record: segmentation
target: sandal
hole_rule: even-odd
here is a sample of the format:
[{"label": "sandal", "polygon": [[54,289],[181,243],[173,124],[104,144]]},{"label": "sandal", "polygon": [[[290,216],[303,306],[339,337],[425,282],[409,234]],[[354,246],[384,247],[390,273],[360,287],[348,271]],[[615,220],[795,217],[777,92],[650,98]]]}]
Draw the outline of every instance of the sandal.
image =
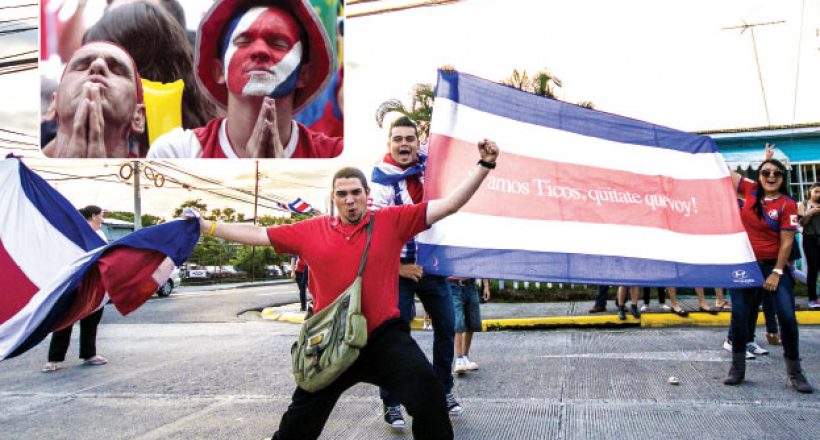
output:
[{"label": "sandal", "polygon": [[61,362],[48,362],[43,366],[44,367],[40,370],[45,373],[55,372],[61,368],[60,363]]},{"label": "sandal", "polygon": [[699,306],[699,311],[701,312],[705,312],[713,315],[717,315],[718,314],[718,310],[711,308]]},{"label": "sandal", "polygon": [[671,313],[677,314],[678,316],[683,317],[688,317],[689,313],[679,305],[677,305],[671,307]]},{"label": "sandal", "polygon": [[715,307],[720,311],[731,311],[732,307],[728,300],[723,300],[723,301],[719,303],[717,302],[715,303]]}]

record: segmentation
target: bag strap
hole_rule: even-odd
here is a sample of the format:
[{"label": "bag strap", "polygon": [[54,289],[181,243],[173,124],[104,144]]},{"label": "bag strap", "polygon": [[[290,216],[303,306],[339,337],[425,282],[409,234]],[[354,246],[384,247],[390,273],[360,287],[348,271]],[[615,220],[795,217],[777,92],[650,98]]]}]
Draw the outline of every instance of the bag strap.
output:
[{"label": "bag strap", "polygon": [[361,277],[365,266],[369,250],[373,226],[375,219],[375,217],[371,211],[369,217],[369,222],[366,228],[366,232],[367,236],[365,249],[360,264],[358,271],[357,277]]}]

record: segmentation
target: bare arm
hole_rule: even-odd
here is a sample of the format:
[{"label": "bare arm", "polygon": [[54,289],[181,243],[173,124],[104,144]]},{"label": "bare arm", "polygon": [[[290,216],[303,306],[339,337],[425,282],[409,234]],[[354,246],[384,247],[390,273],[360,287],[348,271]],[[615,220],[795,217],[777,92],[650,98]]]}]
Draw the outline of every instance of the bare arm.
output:
[{"label": "bare arm", "polygon": [[228,241],[235,242],[243,244],[260,246],[265,245],[270,246],[270,242],[267,235],[266,228],[247,224],[234,224],[214,222],[200,218],[199,219],[201,234],[208,234],[214,224],[216,225],[213,231],[212,236]]},{"label": "bare arm", "polygon": [[[774,150],[775,144],[766,143],[765,146],[764,160],[767,161],[773,159],[774,155]],[[738,185],[743,176],[733,170],[729,167],[729,171],[732,178],[733,187],[737,192]]]},{"label": "bare arm", "polygon": [[484,301],[489,301],[491,292],[490,289],[489,280],[487,279],[482,279],[483,294],[482,295]]},{"label": "bare arm", "polygon": [[[481,165],[476,165],[465,180],[460,184],[452,192],[442,199],[432,200],[428,203],[426,218],[427,225],[431,225],[444,218],[455,213],[467,203],[480,186],[484,179],[489,173],[490,169]],[[494,164],[498,156],[499,152],[497,145],[491,140],[484,139],[478,143],[478,147],[480,155],[482,161]]]},{"label": "bare arm", "polygon": [[[780,248],[779,248],[777,261],[775,265],[775,269],[783,270],[788,263],[788,260],[795,237],[795,231],[790,231],[782,230],[780,233]],[[780,276],[773,272],[766,278],[763,287],[767,290],[772,291],[776,290],[780,280]]]}]

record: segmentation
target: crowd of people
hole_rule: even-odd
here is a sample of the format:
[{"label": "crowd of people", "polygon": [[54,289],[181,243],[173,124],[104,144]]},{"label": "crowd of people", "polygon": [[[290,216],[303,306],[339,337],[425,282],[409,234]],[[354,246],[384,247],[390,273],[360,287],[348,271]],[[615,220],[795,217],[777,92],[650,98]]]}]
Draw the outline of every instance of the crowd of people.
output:
[{"label": "crowd of people", "polygon": [[[43,152],[50,157],[246,158],[333,158],[343,151],[343,138],[315,131],[293,119],[325,90],[334,74],[331,41],[307,0],[256,1],[217,0],[201,20],[193,48],[183,25],[166,5],[175,2],[113,2],[100,21],[83,33],[81,46],[70,54],[43,124],[54,135],[44,141]],[[363,171],[346,166],[333,175],[330,194],[338,215],[317,217],[293,224],[262,228],[251,225],[218,223],[199,218],[202,234],[249,245],[272,246],[280,253],[299,255],[293,264],[299,285],[301,310],[307,310],[307,290],[313,296],[313,313],[328,307],[357,276],[357,263],[365,251],[367,226],[372,223],[372,240],[362,278],[362,311],[367,321],[367,342],[356,361],[329,386],[313,393],[297,387],[272,439],[318,438],[339,397],[353,385],[363,381],[379,386],[385,424],[398,431],[406,427],[402,406],[411,417],[414,438],[453,438],[451,419],[465,410],[454,394],[454,377],[480,368],[468,357],[474,332],[481,331],[480,297],[490,298],[488,281],[428,274],[417,262],[416,235],[465,206],[498,161],[499,147],[487,138],[477,143],[477,162],[463,182],[442,199],[423,201],[425,158],[415,121],[401,116],[388,127],[387,150],[367,178]],[[733,354],[725,385],[738,385],[745,379],[746,359],[766,352],[754,340],[759,304],[764,304],[769,344],[782,344],[787,375],[792,387],[803,394],[814,391],[801,369],[791,261],[796,229],[803,226],[803,247],[808,266],[809,307],[820,308],[815,290],[820,254],[820,185],[812,186],[809,199],[797,205],[789,195],[785,165],[767,155],[754,181],[732,172],[744,227],[765,280],[761,287],[730,290],[731,306],[719,288],[714,306],[708,305],[703,288],[696,289],[699,311],[710,313],[731,310],[731,323],[724,347]],[[165,83],[183,79],[182,125],[160,136],[149,146],[143,78]],[[432,364],[411,336],[408,325],[414,318],[417,297],[431,318],[433,333]],[[644,290],[644,307],[639,307],[640,287],[618,286],[616,302],[619,319],[627,319],[627,296],[630,301],[629,313],[636,318],[649,309],[649,289]],[[89,366],[107,363],[93,347],[93,337],[102,309],[81,323],[81,356]],[[55,371],[64,359],[71,328],[53,334],[46,371]],[[686,318],[689,312],[679,303],[675,287],[657,288],[660,308]],[[601,286],[592,314],[605,311],[609,286]],[[146,50],[147,35],[174,53]]]}]

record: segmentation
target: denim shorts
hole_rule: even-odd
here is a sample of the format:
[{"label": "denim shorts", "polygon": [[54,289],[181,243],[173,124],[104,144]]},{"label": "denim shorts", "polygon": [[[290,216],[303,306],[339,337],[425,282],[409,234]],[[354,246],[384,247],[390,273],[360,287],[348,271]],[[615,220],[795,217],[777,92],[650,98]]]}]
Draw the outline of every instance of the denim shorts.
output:
[{"label": "denim shorts", "polygon": [[450,280],[450,287],[453,300],[455,316],[455,333],[462,333],[467,331],[478,332],[482,331],[479,296],[473,279],[469,279],[461,282]]}]

